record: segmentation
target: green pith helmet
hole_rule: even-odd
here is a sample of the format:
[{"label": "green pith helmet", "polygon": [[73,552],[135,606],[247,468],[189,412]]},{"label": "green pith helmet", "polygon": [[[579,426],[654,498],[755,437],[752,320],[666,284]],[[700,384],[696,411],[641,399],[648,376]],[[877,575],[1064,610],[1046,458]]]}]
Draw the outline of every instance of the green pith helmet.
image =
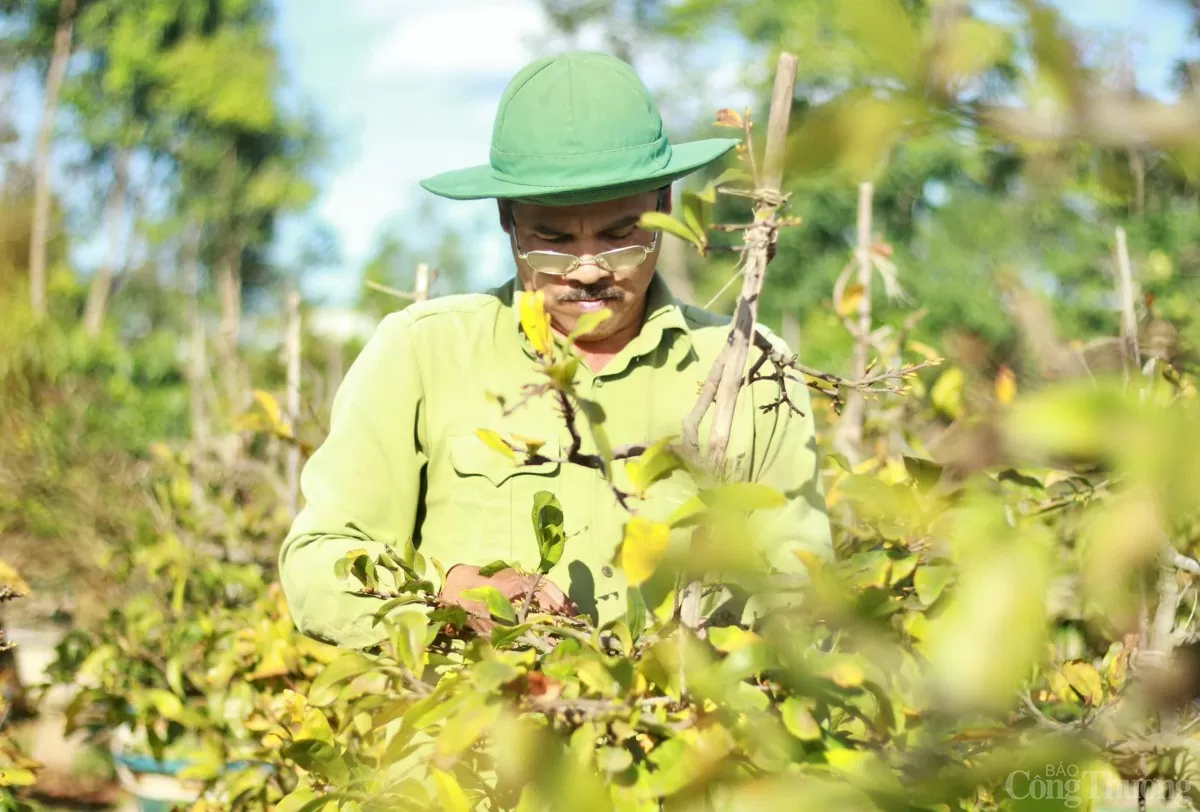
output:
[{"label": "green pith helmet", "polygon": [[623,197],[659,188],[714,161],[738,144],[738,139],[718,138],[671,145],[664,132],[661,115],[644,84],[628,64],[606,53],[574,52],[540,59],[522,69],[506,88],[495,116],[489,164],[445,172],[421,181],[422,187],[439,196],[455,199],[514,199],[550,205],[584,204]]}]

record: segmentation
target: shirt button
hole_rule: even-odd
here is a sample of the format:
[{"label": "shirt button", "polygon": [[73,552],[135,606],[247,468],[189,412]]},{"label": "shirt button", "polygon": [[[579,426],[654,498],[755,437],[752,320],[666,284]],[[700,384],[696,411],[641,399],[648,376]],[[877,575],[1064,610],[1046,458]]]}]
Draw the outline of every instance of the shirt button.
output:
[{"label": "shirt button", "polygon": [[604,379],[597,379],[594,384],[595,388],[602,388],[604,385]]},{"label": "shirt button", "polygon": [[604,577],[612,578],[614,572],[611,566],[606,565],[602,567],[601,571]]}]

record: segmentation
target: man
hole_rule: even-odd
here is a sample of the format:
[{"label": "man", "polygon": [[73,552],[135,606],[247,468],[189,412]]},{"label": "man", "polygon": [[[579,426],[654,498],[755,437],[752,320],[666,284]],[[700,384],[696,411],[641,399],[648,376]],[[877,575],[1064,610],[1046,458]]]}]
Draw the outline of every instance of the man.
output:
[{"label": "man", "polygon": [[[489,394],[517,403],[523,384],[533,382],[534,353],[519,324],[520,298],[541,290],[555,330],[567,335],[583,314],[606,308],[613,314],[577,343],[584,362],[575,378],[580,394],[602,407],[606,432],[612,444],[647,443],[681,433],[681,425],[728,334],[728,320],[677,302],[655,270],[662,239],[637,227],[646,210],[670,211],[669,183],[718,159],[738,143],[728,138],[669,145],[658,110],[634,70],[616,58],[596,53],[573,53],[537,61],[518,73],[502,97],[494,126],[490,164],[442,174],[421,182],[434,194],[455,199],[497,198],[501,226],[509,236],[518,271],[514,281],[487,294],[452,296],[414,305],[385,319],[349,372],[336,398],[330,434],[303,471],[305,506],[284,543],[280,559],[283,584],[296,622],[306,633],[347,646],[368,647],[385,636],[371,621],[380,601],[351,593],[353,585],[334,577],[334,563],[349,550],[416,549],[448,570],[440,595],[486,618],[482,605],[462,598],[463,590],[490,583],[512,599],[526,594],[529,579],[511,568],[483,577],[479,567],[499,559],[533,570],[539,558],[530,515],[535,492],[552,491],[562,503],[568,537],[564,555],[536,597],[547,611],[582,612],[603,623],[626,611],[625,580],[613,561],[628,516],[598,470],[554,461],[571,439],[551,397],[537,398],[506,414]],[[789,394],[802,413],[759,408],[778,399],[777,384],[760,382],[742,388],[729,453],[737,477],[769,484],[789,497],[786,507],[761,512],[760,526],[773,564],[797,569],[796,548],[826,553],[830,546],[807,392],[798,384]],[[478,438],[480,428],[546,441],[542,453],[550,462],[518,467]],[[635,508],[640,514],[664,519],[688,494],[675,477],[655,486]]]}]

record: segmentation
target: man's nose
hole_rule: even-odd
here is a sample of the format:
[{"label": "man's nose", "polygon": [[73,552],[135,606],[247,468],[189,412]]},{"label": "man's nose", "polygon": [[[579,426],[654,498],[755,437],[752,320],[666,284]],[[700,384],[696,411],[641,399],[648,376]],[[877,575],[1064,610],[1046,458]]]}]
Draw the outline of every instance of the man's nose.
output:
[{"label": "man's nose", "polygon": [[586,286],[593,285],[611,276],[610,272],[598,263],[592,254],[580,256],[578,266],[567,275],[567,279],[578,284]]}]

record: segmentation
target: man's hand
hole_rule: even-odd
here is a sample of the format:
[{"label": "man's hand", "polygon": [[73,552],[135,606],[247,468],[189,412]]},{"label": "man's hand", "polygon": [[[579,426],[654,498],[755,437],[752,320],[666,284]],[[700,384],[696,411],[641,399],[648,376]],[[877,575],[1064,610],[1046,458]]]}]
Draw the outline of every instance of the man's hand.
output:
[{"label": "man's hand", "polygon": [[[470,616],[467,625],[479,634],[489,633],[495,624],[483,602],[463,598],[462,593],[467,590],[482,586],[493,586],[512,602],[515,609],[519,611],[531,587],[540,577],[536,574],[522,574],[511,568],[501,570],[490,576],[480,575],[478,566],[460,565],[453,566],[447,574],[440,595],[443,602],[463,607]],[[543,576],[533,596],[533,603],[539,610],[553,613],[573,615],[578,613],[577,606],[556,586]]]}]

